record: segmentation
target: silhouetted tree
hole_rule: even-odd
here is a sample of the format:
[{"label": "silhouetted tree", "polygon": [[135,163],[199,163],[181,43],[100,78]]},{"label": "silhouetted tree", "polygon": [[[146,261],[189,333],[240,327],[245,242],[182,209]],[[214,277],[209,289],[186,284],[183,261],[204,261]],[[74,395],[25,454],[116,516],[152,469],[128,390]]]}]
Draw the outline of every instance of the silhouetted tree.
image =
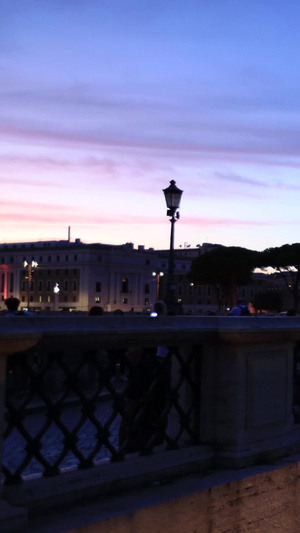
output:
[{"label": "silhouetted tree", "polygon": [[256,294],[252,303],[256,311],[260,311],[265,310],[270,311],[274,311],[278,312],[281,311],[282,304],[282,300],[281,295],[277,292],[266,291],[261,293]]},{"label": "silhouetted tree", "polygon": [[219,310],[222,304],[230,305],[231,308],[236,305],[237,296],[236,289],[238,285],[247,285],[251,280],[251,274],[255,267],[260,264],[259,253],[254,251],[239,247],[228,247],[220,246],[200,255],[192,261],[189,277],[190,280],[197,284],[210,284],[214,289],[217,295]]},{"label": "silhouetted tree", "polygon": [[259,259],[260,263],[259,266],[272,267],[279,276],[282,277],[288,290],[292,294],[294,305],[294,311],[297,312],[299,303],[300,268],[300,243],[295,243],[290,245],[286,244],[280,247],[269,248],[259,254]]}]

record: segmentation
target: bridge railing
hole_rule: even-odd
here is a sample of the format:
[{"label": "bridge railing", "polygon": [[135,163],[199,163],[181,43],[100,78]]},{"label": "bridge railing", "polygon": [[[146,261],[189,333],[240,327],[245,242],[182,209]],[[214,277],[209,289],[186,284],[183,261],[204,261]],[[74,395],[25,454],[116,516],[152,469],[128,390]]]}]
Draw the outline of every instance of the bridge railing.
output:
[{"label": "bridge railing", "polygon": [[[174,457],[179,456],[181,469],[184,453],[189,457],[189,450],[197,450],[197,464],[206,467],[212,464],[237,468],[257,462],[268,456],[275,458],[296,450],[300,445],[295,388],[295,347],[300,339],[300,322],[299,318],[207,317],[128,317],[29,317],[1,318],[0,323],[0,422],[3,453],[1,459],[3,476],[2,505],[7,510],[6,503],[26,506],[26,491],[28,486],[46,486],[48,479],[52,488],[76,473],[84,473],[86,485],[91,472],[115,472],[127,461],[133,471],[137,455],[145,466],[156,459],[162,471],[169,460],[160,457],[172,457],[173,468],[169,475],[175,475]],[[195,469],[195,455],[191,463]]]}]

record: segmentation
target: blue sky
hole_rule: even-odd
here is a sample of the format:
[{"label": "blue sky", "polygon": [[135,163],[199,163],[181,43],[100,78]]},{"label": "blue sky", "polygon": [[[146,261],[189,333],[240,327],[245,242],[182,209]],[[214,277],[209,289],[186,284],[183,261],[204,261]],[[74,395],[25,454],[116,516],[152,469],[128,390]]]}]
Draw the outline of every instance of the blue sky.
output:
[{"label": "blue sky", "polygon": [[0,242],[66,238],[69,225],[72,238],[80,237],[83,241],[120,244],[129,241],[149,247],[168,248],[170,231],[162,191],[172,178],[183,191],[180,221],[176,224],[175,246],[212,242],[258,249],[299,241],[300,153],[300,70],[298,66],[300,3],[292,0],[212,0],[208,1],[78,0],[0,0],[0,145],[1,225]]}]

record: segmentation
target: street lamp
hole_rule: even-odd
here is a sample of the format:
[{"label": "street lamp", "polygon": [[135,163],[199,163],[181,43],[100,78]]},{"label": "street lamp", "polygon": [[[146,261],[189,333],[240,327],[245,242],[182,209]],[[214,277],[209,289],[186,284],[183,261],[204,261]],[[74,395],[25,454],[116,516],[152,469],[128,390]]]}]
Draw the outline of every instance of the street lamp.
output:
[{"label": "street lamp", "polygon": [[24,277],[27,281],[27,298],[28,302],[27,303],[28,310],[29,312],[30,304],[30,291],[33,273],[35,268],[38,267],[38,263],[36,261],[32,260],[31,263],[29,263],[25,260],[24,259],[23,265],[26,269],[27,266],[28,275]]},{"label": "street lamp", "polygon": [[175,312],[175,292],[174,269],[174,225],[177,219],[179,219],[179,210],[181,198],[183,191],[179,189],[176,185],[174,180],[171,180],[169,187],[163,190],[165,197],[167,208],[167,216],[172,217],[170,218],[171,226],[170,241],[169,264],[168,272],[167,295],[167,306],[170,312]]},{"label": "street lamp", "polygon": [[164,274],[163,272],[159,272],[159,273],[153,271],[152,274],[152,276],[156,278],[156,300],[159,300],[160,288],[160,277],[164,276]]},{"label": "street lamp", "polygon": [[57,311],[58,305],[58,297],[60,290],[59,284],[57,282],[53,289],[54,293],[54,311]]}]

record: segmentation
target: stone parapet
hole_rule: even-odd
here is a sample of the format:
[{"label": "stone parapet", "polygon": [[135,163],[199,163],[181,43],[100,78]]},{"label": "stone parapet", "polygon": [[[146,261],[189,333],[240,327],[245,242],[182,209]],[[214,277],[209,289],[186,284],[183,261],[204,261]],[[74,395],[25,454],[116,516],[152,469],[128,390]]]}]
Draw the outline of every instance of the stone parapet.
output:
[{"label": "stone parapet", "polygon": [[[143,316],[109,317],[69,317],[32,317],[0,318],[0,440],[4,430],[4,401],[6,377],[6,361],[9,356],[35,347],[38,352],[77,351],[87,352],[97,348],[123,350],[132,346],[146,347],[161,346],[176,347],[178,354],[171,362],[171,384],[184,376],[187,384],[181,387],[179,404],[169,411],[167,432],[176,434],[180,429],[179,413],[190,405],[191,398],[188,373],[194,379],[197,372],[195,398],[197,402],[193,407],[194,429],[198,443],[194,442],[192,448],[185,433],[178,442],[186,452],[179,450],[181,465],[166,468],[168,461],[161,455],[175,453],[157,448],[153,456],[139,458],[139,468],[125,457],[125,463],[105,464],[105,472],[115,473],[111,479],[106,478],[106,490],[111,493],[126,488],[126,476],[129,485],[132,489],[134,479],[137,486],[174,476],[186,475],[190,469],[195,469],[200,473],[211,467],[234,468],[244,468],[256,464],[274,461],[281,457],[291,455],[300,449],[300,430],[293,415],[295,384],[295,346],[300,340],[300,319],[296,317],[158,317],[154,318]],[[31,510],[41,508],[41,493],[44,509],[57,505],[51,493],[59,494],[59,486],[64,487],[64,499],[69,494],[71,499],[76,484],[68,483],[69,475],[63,473],[59,476],[26,481],[19,486],[4,487],[2,496],[3,521],[5,515],[13,514],[13,507],[8,514],[8,504],[19,507],[15,522],[19,524],[23,509]],[[76,487],[78,499],[89,493],[91,497],[99,496],[99,484],[95,483],[95,469],[86,469],[84,473],[84,487],[79,481]],[[197,461],[188,459],[188,449],[196,450]],[[195,360],[192,366],[186,365],[192,352]],[[146,474],[151,460],[153,476]],[[130,465],[130,474],[126,475],[126,463]],[[13,517],[8,531],[14,531]],[[182,463],[184,455],[186,462],[185,472]],[[29,491],[34,482],[34,492]],[[122,479],[116,474],[122,472]],[[153,469],[154,462],[158,467]]]}]

